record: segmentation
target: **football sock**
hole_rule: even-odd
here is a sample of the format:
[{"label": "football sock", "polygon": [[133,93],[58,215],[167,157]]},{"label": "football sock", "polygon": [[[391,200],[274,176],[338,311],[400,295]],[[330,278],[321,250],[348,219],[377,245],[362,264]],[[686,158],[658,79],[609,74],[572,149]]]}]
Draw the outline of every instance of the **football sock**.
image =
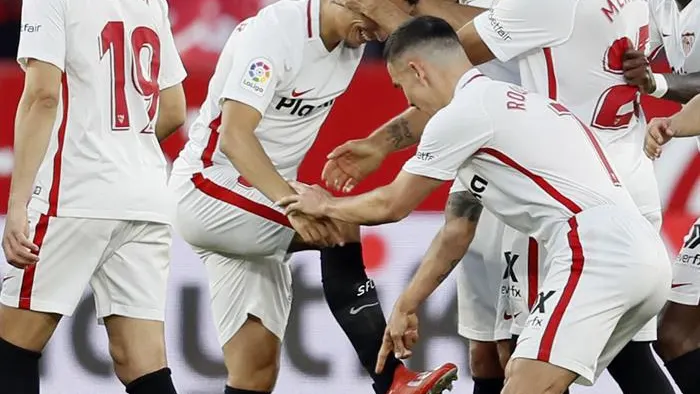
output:
[{"label": "football sock", "polygon": [[269,392],[262,392],[233,388],[229,386],[226,386],[224,393],[225,394],[272,394]]},{"label": "football sock", "polygon": [[612,361],[608,367],[608,371],[620,387],[624,394],[643,394],[647,393],[662,394],[674,394],[674,389],[659,365],[654,358],[651,347],[650,342],[646,341],[628,343],[616,357]]},{"label": "football sock", "polygon": [[163,368],[161,369],[142,376],[129,383],[126,387],[126,392],[130,394],[177,394],[171,378],[171,370],[168,368]]},{"label": "football sock", "polygon": [[363,261],[361,243],[349,243],[345,245],[321,249],[321,258],[322,278],[324,294],[328,305],[333,315],[351,342],[359,358],[362,365],[374,381],[373,387],[378,394],[385,394],[390,388],[395,370],[401,363],[392,355],[388,358],[383,372],[378,375],[374,372],[377,356],[381,346],[386,323],[373,281],[367,278]]},{"label": "football sock", "polygon": [[700,349],[696,349],[669,361],[665,364],[667,369],[680,389],[683,394],[693,394],[700,393],[700,374],[698,371],[700,364]]},{"label": "football sock", "polygon": [[42,354],[36,352],[21,348],[0,338],[0,384],[3,392],[11,393],[36,394],[40,393],[39,374],[39,360]]},{"label": "football sock", "polygon": [[500,394],[504,386],[504,378],[484,378],[472,377],[474,385],[473,390],[473,394]]}]

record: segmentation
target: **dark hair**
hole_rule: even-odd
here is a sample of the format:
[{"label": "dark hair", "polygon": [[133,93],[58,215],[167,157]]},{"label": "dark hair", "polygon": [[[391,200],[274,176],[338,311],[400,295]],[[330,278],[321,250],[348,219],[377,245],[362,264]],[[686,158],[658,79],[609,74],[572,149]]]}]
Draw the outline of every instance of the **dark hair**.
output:
[{"label": "dark hair", "polygon": [[409,49],[419,45],[431,43],[439,43],[444,46],[452,45],[456,45],[460,46],[459,38],[453,28],[444,20],[440,18],[431,16],[420,16],[403,23],[390,35],[385,44],[383,55],[386,61],[389,62],[401,55]]}]

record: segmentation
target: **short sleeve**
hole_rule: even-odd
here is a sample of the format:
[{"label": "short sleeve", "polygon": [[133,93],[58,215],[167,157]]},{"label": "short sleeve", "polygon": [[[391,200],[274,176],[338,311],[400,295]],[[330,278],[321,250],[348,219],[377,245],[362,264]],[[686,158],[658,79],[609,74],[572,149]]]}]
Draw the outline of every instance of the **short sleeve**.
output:
[{"label": "short sleeve", "polygon": [[230,70],[221,95],[220,102],[226,99],[238,101],[251,106],[263,114],[271,103],[278,85],[281,81],[286,70],[289,66],[288,51],[285,47],[286,41],[281,39],[285,34],[269,26],[262,26],[261,21],[257,20],[238,28],[234,34],[238,35],[234,43],[233,59]]},{"label": "short sleeve", "polygon": [[519,0],[499,0],[490,10],[479,15],[473,20],[476,30],[484,43],[499,60],[504,62],[532,50],[557,45],[566,41],[572,33],[574,25],[576,6],[579,0],[539,0],[534,2]]},{"label": "short sleeve", "polygon": [[465,101],[458,100],[452,103],[434,115],[427,124],[416,152],[415,156],[404,164],[403,171],[413,174],[446,181],[455,179],[457,172],[474,153],[491,139],[493,135],[493,131],[490,120],[481,105],[475,104],[479,101],[474,100],[469,104],[458,104]]},{"label": "short sleeve", "polygon": [[29,59],[34,59],[54,65],[65,72],[66,42],[65,20],[66,16],[66,0],[23,0],[22,9],[22,20],[20,30],[20,38],[17,59],[21,66],[25,69]]},{"label": "short sleeve", "polygon": [[161,65],[160,74],[158,80],[160,91],[176,85],[182,82],[186,78],[187,74],[177,49],[173,35],[169,18],[168,10],[166,1],[162,1],[163,7],[163,18],[161,26],[161,30],[159,35],[161,40]]}]

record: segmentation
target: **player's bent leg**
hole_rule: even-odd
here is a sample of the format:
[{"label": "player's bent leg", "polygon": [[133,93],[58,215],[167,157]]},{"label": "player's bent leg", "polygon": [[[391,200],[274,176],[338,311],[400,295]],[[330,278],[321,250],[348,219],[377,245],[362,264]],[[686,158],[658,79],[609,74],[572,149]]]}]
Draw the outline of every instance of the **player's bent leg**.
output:
[{"label": "player's bent leg", "polygon": [[139,394],[143,393],[170,394],[176,392],[170,376],[170,371],[167,367],[164,334],[164,325],[162,321],[138,319],[113,315],[104,317],[104,322],[109,340],[109,352],[114,364],[115,373],[119,379],[126,387],[127,393]]},{"label": "player's bent leg", "polygon": [[225,364],[228,373],[226,393],[252,392],[257,393],[271,393],[275,385],[279,369],[279,360],[281,352],[281,341],[276,335],[266,328],[260,319],[249,315],[243,325],[223,346]]},{"label": "player's bent leg", "polygon": [[538,360],[522,359],[513,359],[509,363],[506,369],[506,380],[502,394],[563,394],[568,388],[577,379],[577,374],[564,368]]},{"label": "player's bent leg", "polygon": [[504,384],[504,370],[501,366],[498,350],[496,342],[486,342],[473,340],[469,340],[469,365],[471,374],[474,384],[473,394],[500,394]]}]

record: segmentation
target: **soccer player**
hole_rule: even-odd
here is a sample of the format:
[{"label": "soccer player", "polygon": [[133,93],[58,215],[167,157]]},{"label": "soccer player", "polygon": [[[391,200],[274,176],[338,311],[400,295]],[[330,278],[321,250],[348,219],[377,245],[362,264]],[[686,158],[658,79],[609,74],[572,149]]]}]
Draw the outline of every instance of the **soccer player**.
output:
[{"label": "soccer player", "polygon": [[[508,225],[535,238],[546,246],[548,273],[539,290],[543,293],[527,322],[506,373],[505,394],[522,393],[539,394],[564,392],[573,381],[591,384],[613,356],[662,308],[672,276],[663,241],[654,227],[642,215],[620,181],[593,132],[561,104],[513,85],[492,81],[471,67],[455,32],[445,21],[432,17],[419,17],[401,26],[390,36],[384,52],[394,84],[402,88],[411,104],[431,116],[416,153],[391,184],[359,196],[336,199],[319,187],[305,187],[301,194],[291,194],[277,202],[289,213],[298,212],[360,224],[373,224],[400,221],[441,184],[457,177],[468,186],[476,205],[481,202]],[[415,310],[455,266],[447,260],[437,264],[423,264],[394,307],[376,369],[380,371],[388,354],[411,355],[404,338],[408,328],[416,327]]]},{"label": "soccer player", "polygon": [[[639,86],[642,92],[684,104],[700,93],[700,49],[696,44],[696,38],[700,33],[700,19],[696,16],[700,9],[697,1],[683,0],[650,0],[650,59],[654,62],[666,61],[673,73],[649,75],[645,68],[640,71],[639,65],[648,64],[644,52],[631,50],[625,54],[626,59],[623,65],[627,81],[634,85]],[[697,222],[691,228],[682,249],[673,264],[674,275],[669,303],[663,312],[659,329],[659,338],[656,348],[657,352],[664,361],[669,372],[683,392],[687,394],[700,392],[700,375],[696,372],[700,361],[700,333],[697,329],[700,325],[700,279],[697,272],[700,250],[696,240],[700,227]],[[671,118],[675,138],[695,131],[695,126],[690,123],[697,114],[697,97],[683,111]],[[653,133],[668,125],[668,118],[654,121],[648,130]],[[651,140],[648,134],[646,148],[649,156],[655,159],[657,152],[649,149]],[[668,139],[662,138],[659,143],[665,143]]]},{"label": "soccer player", "polygon": [[[546,0],[533,7],[531,3],[515,0],[500,0],[487,12],[479,15],[459,30],[460,40],[471,61],[477,65],[495,58],[504,61],[518,58],[524,87],[562,102],[583,120],[597,134],[640,210],[659,229],[661,224],[660,202],[651,163],[642,153],[643,122],[638,119],[640,112],[637,89],[627,85],[622,76],[622,55],[628,47],[645,48],[648,40],[648,11],[644,2],[638,1],[627,2],[621,7],[605,0],[583,2],[576,0]],[[672,393],[672,387],[654,359],[648,342],[656,340],[656,324],[652,320],[631,342],[610,366],[610,372],[625,393]],[[543,265],[545,250],[528,236],[506,228],[503,243],[503,254],[526,256],[539,255],[540,264],[527,264],[522,260],[506,272],[511,278],[511,284],[518,287],[520,297],[510,297],[510,309],[496,317],[512,319],[511,332],[517,336],[522,330],[538,293],[532,289],[548,269]],[[411,108],[366,139],[351,143],[340,151],[351,155],[362,148],[363,159],[382,161],[378,141],[384,139],[389,129],[401,122],[407,127],[395,145],[404,148],[416,142],[427,117],[415,108]],[[411,17],[389,2],[370,0],[344,0],[348,5],[366,14],[388,31]],[[432,14],[450,19],[460,5],[440,0],[410,0],[413,5],[412,14]],[[359,164],[353,159],[344,159],[349,178],[362,179],[368,169],[375,169],[379,164]],[[372,153],[359,145],[375,146]],[[591,26],[595,26],[595,34],[591,34]],[[527,269],[531,265],[538,270]]]},{"label": "soccer player", "polygon": [[130,393],[175,393],[166,360],[163,324],[171,238],[169,223],[173,206],[167,188],[166,161],[158,143],[184,123],[186,112],[182,82],[186,74],[176,50],[169,23],[167,3],[163,0],[106,2],[54,0],[24,0],[18,59],[25,72],[25,87],[17,111],[15,127],[15,158],[7,217],[2,246],[11,268],[5,274],[0,301],[0,377],[3,392],[28,394],[39,393],[38,359],[61,319],[72,314],[88,284],[93,290],[98,320],[105,325],[116,375]]},{"label": "soccer player", "polygon": [[362,258],[359,228],[335,221],[319,221],[302,214],[285,217],[273,202],[293,191],[287,181],[296,180],[298,168],[337,98],[346,90],[361,60],[365,42],[385,36],[373,22],[329,0],[282,1],[267,7],[237,27],[224,48],[211,81],[207,98],[190,131],[190,139],[174,164],[170,185],[178,200],[175,227],[202,259],[209,277],[212,309],[228,373],[226,394],[271,393],[277,379],[280,351],[291,306],[291,275],[288,256],[290,252],[311,246],[327,246],[346,241],[345,245],[320,249],[324,295],[334,316],[349,338],[366,370],[370,372],[377,394],[424,394],[441,392],[456,376],[457,368],[452,364],[419,374],[410,371],[395,359],[389,359],[389,368],[381,373],[374,373],[374,365],[386,324],[373,281],[367,277]]}]

